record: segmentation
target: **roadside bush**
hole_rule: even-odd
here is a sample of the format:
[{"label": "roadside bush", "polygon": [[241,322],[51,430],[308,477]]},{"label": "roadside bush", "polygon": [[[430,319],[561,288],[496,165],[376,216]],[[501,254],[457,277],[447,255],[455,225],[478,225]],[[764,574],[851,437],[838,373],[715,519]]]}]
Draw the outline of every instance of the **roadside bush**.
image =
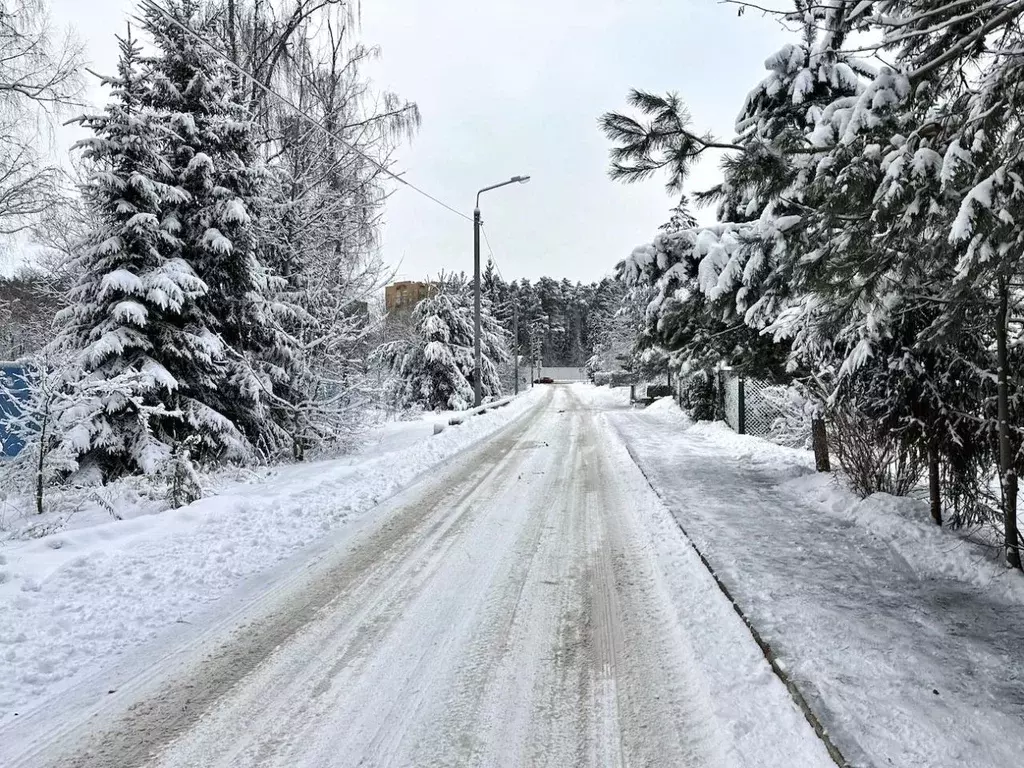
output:
[{"label": "roadside bush", "polygon": [[714,420],[716,413],[716,394],[714,374],[709,371],[701,370],[683,377],[680,382],[680,405],[693,420]]},{"label": "roadside bush", "polygon": [[777,444],[794,448],[810,448],[812,423],[818,406],[801,385],[794,383],[786,386],[780,385],[765,387],[759,394],[775,415],[766,438]]},{"label": "roadside bush", "polygon": [[637,383],[639,377],[634,373],[623,371],[611,371],[608,384],[612,388],[630,386]]},{"label": "roadside bush", "polygon": [[906,496],[918,482],[927,466],[927,456],[918,443],[904,440],[872,419],[868,418],[851,406],[842,406],[833,411],[831,421],[832,448],[847,477],[850,488],[863,498],[879,492],[900,496]]}]

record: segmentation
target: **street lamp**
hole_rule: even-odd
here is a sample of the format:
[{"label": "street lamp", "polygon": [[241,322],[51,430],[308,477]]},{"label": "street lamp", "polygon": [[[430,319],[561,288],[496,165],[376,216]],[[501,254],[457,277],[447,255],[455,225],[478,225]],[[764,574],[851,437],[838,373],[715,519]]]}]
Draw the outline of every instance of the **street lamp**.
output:
[{"label": "street lamp", "polygon": [[530,180],[530,176],[515,176],[508,180],[482,189],[477,192],[474,213],[474,281],[475,303],[474,336],[475,369],[474,384],[474,407],[480,407],[482,400],[481,311],[480,258],[480,232],[481,218],[479,204],[480,195],[485,192],[514,183],[525,183]]}]

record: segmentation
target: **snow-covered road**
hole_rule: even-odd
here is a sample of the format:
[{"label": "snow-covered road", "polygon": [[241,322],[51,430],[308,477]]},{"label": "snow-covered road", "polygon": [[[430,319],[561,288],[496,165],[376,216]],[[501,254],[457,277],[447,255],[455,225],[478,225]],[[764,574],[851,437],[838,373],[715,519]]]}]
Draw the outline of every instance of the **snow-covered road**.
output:
[{"label": "snow-covered road", "polygon": [[23,758],[23,765],[207,767],[222,766],[531,766],[634,765],[742,768],[823,768],[834,765],[749,636],[597,409],[588,406],[568,387],[556,387],[540,406],[387,503],[390,511],[251,605],[230,629],[206,636],[131,683],[80,728],[51,733]]}]

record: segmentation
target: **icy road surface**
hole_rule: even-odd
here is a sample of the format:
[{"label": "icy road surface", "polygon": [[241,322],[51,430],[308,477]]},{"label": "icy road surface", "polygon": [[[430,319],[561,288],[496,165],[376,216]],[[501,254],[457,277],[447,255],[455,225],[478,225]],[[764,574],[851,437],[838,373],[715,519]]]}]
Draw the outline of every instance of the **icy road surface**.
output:
[{"label": "icy road surface", "polygon": [[208,637],[135,682],[131,702],[100,710],[81,728],[56,733],[24,764],[103,767],[328,766],[649,766],[821,768],[834,765],[747,634],[598,410],[591,410],[567,387],[555,387],[539,406],[389,502],[389,513],[261,599],[224,636]]}]

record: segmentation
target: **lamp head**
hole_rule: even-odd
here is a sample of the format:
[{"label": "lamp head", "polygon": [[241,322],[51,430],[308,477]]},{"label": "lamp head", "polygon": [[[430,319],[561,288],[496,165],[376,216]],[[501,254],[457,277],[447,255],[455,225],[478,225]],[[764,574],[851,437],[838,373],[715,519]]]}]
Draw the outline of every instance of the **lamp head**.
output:
[{"label": "lamp head", "polygon": [[514,176],[510,181],[521,183],[526,183],[530,181],[531,176]]}]

